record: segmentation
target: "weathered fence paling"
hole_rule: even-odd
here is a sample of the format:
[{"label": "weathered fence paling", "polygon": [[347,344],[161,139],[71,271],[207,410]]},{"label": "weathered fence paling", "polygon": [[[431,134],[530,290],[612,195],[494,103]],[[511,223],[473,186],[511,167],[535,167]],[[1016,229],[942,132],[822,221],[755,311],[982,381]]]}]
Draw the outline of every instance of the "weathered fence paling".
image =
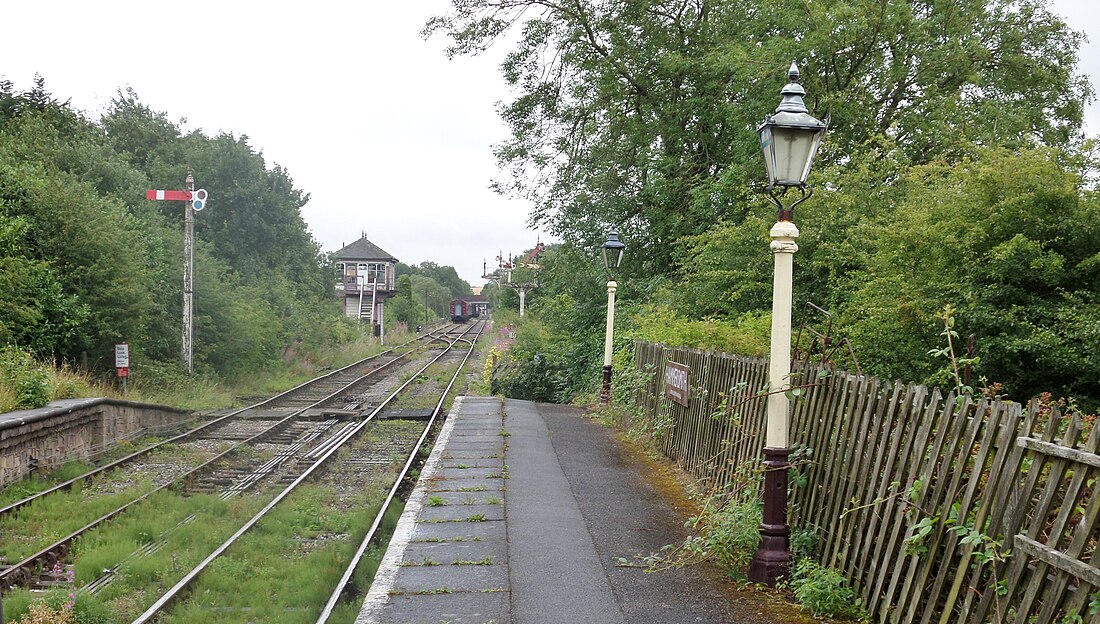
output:
[{"label": "weathered fence paling", "polygon": [[[1057,406],[1033,401],[1026,408],[1015,403],[946,394],[914,384],[904,385],[812,365],[792,373],[792,385],[810,385],[792,407],[791,443],[809,456],[809,463],[798,467],[808,478],[791,496],[791,526],[818,534],[820,561],[845,573],[879,622],[938,624],[1099,622],[1100,590],[1100,431],[1076,413],[1063,416]],[[661,450],[716,491],[734,479],[739,465],[759,466],[764,440],[766,360],[639,342],[635,346],[636,368],[649,376],[636,395],[638,423],[656,434]],[[669,360],[690,366],[690,402],[686,408],[663,397],[664,366]]]}]

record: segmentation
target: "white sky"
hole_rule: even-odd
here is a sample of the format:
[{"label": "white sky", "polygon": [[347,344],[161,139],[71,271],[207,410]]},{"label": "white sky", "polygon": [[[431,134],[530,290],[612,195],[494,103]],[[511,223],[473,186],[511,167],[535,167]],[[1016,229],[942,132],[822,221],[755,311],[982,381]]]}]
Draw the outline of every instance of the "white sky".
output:
[{"label": "white sky", "polygon": [[[408,264],[429,260],[456,268],[462,279],[480,286],[483,258],[492,266],[498,250],[517,253],[534,246],[539,233],[526,229],[530,205],[496,195],[487,186],[498,174],[490,147],[508,137],[506,128],[496,115],[494,104],[509,97],[498,67],[504,48],[476,58],[446,59],[441,35],[425,42],[418,34],[428,17],[446,11],[448,0],[417,0],[413,2],[339,2],[332,0],[293,3],[196,0],[176,3],[142,0],[8,2],[0,9],[0,73],[21,90],[31,88],[34,73],[41,73],[53,95],[97,117],[120,87],[133,86],[143,103],[175,120],[188,119],[185,128],[248,135],[253,148],[288,169],[297,186],[313,195],[302,216],[325,251],[333,251],[367,233],[372,241]],[[1053,0],[1051,7],[1095,40],[1082,47],[1080,68],[1100,90],[1100,15],[1092,0]],[[1090,133],[1100,132],[1100,107],[1092,105],[1087,116]],[[211,203],[200,219],[217,212],[217,189],[210,188]]]}]

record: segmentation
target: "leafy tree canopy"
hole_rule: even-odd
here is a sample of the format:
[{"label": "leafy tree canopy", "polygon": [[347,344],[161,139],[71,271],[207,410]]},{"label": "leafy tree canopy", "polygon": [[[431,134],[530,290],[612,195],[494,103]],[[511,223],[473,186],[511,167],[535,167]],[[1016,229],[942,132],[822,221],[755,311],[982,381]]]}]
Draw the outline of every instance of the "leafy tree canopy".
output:
[{"label": "leafy tree canopy", "polygon": [[829,0],[809,3],[780,0],[746,3],[717,0],[647,0],[636,2],[513,0],[454,0],[452,12],[430,20],[424,33],[444,32],[451,40],[450,55],[477,54],[514,30],[518,40],[502,66],[503,75],[518,95],[500,108],[513,136],[497,148],[497,158],[512,176],[499,187],[535,201],[532,222],[585,249],[596,245],[613,225],[634,241],[639,260],[632,270],[642,275],[671,274],[673,243],[681,237],[700,234],[720,219],[740,222],[751,207],[749,185],[761,175],[754,126],[775,106],[791,59],[800,62],[813,114],[834,120],[822,163],[841,162],[876,137],[887,137],[903,159],[914,164],[964,156],[970,145],[1061,145],[1078,136],[1090,86],[1075,70],[1082,34],[1071,30],[1039,0],[909,0]]},{"label": "leafy tree canopy", "polygon": [[441,285],[447,289],[454,298],[472,294],[471,286],[459,277],[454,267],[439,265],[431,261],[424,261],[419,264],[408,265],[403,263],[398,263],[396,269],[396,275],[416,275],[429,278],[437,284]]},{"label": "leafy tree canopy", "polygon": [[342,322],[332,290],[331,271],[298,212],[309,196],[295,187],[286,169],[269,167],[243,136],[182,133],[179,126],[141,103],[134,91],[120,92],[101,121],[88,119],[51,95],[40,76],[29,91],[17,93],[9,81],[0,81],[0,292],[0,341],[48,357],[88,362],[97,369],[109,368],[112,342],[130,342],[138,375],[175,363],[179,352],[181,305],[183,211],[178,203],[145,201],[143,192],[150,188],[180,188],[188,164],[211,195],[209,210],[196,214],[195,359],[198,369],[237,375],[276,363],[282,347],[305,340],[317,343],[334,340]]}]

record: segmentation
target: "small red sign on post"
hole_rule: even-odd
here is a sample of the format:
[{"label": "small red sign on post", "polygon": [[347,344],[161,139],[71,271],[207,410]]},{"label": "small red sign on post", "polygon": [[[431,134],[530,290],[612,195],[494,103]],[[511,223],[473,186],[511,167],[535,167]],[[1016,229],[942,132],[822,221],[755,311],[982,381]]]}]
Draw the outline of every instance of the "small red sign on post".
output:
[{"label": "small red sign on post", "polygon": [[689,383],[690,373],[690,368],[686,365],[670,361],[666,361],[664,374],[665,384],[665,396],[674,402],[685,407],[689,407],[690,397],[690,387]]},{"label": "small red sign on post", "polygon": [[129,373],[129,367],[117,367],[116,370],[117,376],[121,378],[127,378]]}]

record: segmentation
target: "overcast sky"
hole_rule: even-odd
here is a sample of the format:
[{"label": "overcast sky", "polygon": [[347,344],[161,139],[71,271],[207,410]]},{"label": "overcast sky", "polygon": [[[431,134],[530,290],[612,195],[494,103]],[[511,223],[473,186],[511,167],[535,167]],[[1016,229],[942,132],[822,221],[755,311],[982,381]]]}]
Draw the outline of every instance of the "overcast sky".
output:
[{"label": "overcast sky", "polygon": [[[196,0],[174,3],[145,0],[65,1],[5,2],[0,19],[0,75],[13,81],[18,90],[30,89],[35,72],[42,73],[52,94],[97,118],[119,88],[132,87],[146,105],[207,134],[225,131],[249,136],[250,144],[268,160],[286,167],[297,185],[313,196],[302,215],[324,251],[333,251],[367,233],[372,241],[408,264],[429,260],[454,267],[473,286],[481,285],[483,258],[492,268],[497,251],[519,253],[547,236],[526,228],[530,205],[495,195],[488,186],[498,175],[490,147],[508,136],[495,111],[495,102],[510,99],[497,67],[505,49],[491,50],[485,57],[446,59],[442,36],[425,41],[418,34],[426,20],[450,6],[447,0],[351,3],[326,0],[293,3]],[[1094,40],[1083,47],[1080,69],[1100,87],[1100,14],[1092,0],[1055,0],[1050,6]],[[1100,107],[1089,108],[1089,132],[1100,132]],[[209,189],[212,201],[200,219],[217,212],[217,189]]]}]

